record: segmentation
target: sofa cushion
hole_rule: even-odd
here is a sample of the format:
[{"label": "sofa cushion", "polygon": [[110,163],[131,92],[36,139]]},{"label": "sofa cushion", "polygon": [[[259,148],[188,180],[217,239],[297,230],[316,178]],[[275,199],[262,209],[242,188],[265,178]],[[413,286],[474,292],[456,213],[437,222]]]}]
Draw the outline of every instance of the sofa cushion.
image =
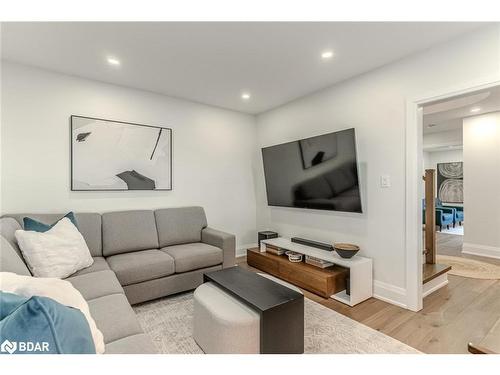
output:
[{"label": "sofa cushion", "polygon": [[[78,229],[83,236],[86,242],[92,256],[102,256],[101,218],[101,215],[97,213],[76,213],[75,217],[78,224]],[[23,225],[23,221],[25,217],[29,217],[42,223],[50,225],[56,222],[62,218],[65,214],[32,214],[29,213],[25,214],[8,215],[15,219],[19,224]]]},{"label": "sofa cushion", "polygon": [[145,250],[129,253],[115,255],[107,258],[107,261],[111,269],[115,272],[118,279],[122,285],[128,285],[158,278],[170,275],[175,272],[174,264],[174,260],[170,255],[155,249],[150,250]]},{"label": "sofa cushion", "polygon": [[201,230],[207,226],[207,221],[203,207],[178,207],[176,208],[170,208],[155,210],[155,215],[160,247],[201,241]]},{"label": "sofa cushion", "polygon": [[138,322],[134,312],[124,294],[112,294],[88,301],[91,314],[95,321],[97,326],[102,333],[106,344],[129,336],[139,334],[143,332]]},{"label": "sofa cushion", "polygon": [[214,246],[199,242],[198,243],[194,243],[164,247],[161,250],[171,256],[175,262],[175,272],[180,273],[221,264],[223,261],[223,254],[222,250]]},{"label": "sofa cushion", "polygon": [[0,236],[0,272],[10,272],[21,275],[27,276],[31,276],[31,274],[20,255],[16,252],[9,242],[2,236]]},{"label": "sofa cushion", "polygon": [[108,295],[115,294],[124,293],[123,289],[120,284],[115,274],[110,269],[71,277],[65,279],[72,284],[74,288],[78,290],[87,301],[93,299]]},{"label": "sofa cushion", "polygon": [[102,215],[103,254],[106,257],[112,255],[154,248],[158,248],[158,236],[156,228],[155,217],[153,211],[147,210],[136,210],[134,211],[108,212]]},{"label": "sofa cushion", "polygon": [[15,219],[11,217],[2,217],[0,220],[0,235],[5,238],[15,251],[21,258],[24,263],[24,258],[22,257],[22,253],[18,245],[15,235],[16,230],[22,229],[21,224]]},{"label": "sofa cushion", "polygon": [[158,352],[151,340],[146,334],[142,333],[125,337],[107,344],[105,354],[155,354]]},{"label": "sofa cushion", "polygon": [[93,257],[93,264],[90,266],[82,269],[78,271],[69,277],[71,277],[86,274],[100,271],[109,270],[110,270],[109,266],[104,257]]},{"label": "sofa cushion", "polygon": [[75,216],[78,223],[78,228],[84,237],[86,241],[92,256],[97,257],[102,255],[102,222],[101,215],[97,213],[76,213]]}]

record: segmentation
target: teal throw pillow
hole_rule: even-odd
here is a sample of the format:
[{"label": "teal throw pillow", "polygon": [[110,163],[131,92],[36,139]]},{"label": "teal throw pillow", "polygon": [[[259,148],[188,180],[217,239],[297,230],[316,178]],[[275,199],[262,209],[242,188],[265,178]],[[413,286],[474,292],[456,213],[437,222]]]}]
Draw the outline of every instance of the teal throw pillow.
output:
[{"label": "teal throw pillow", "polygon": [[69,212],[69,213],[65,215],[65,216],[54,223],[50,225],[41,222],[34,219],[28,217],[24,217],[23,221],[24,225],[24,230],[29,231],[41,232],[41,233],[45,232],[49,230],[54,226],[61,220],[64,218],[68,218],[77,228],[78,230],[78,225],[75,216],[73,212]]},{"label": "teal throw pillow", "polygon": [[95,354],[96,352],[92,336],[87,320],[80,310],[63,305],[50,298],[38,296],[26,297],[0,291],[0,340],[1,346],[0,354]]}]

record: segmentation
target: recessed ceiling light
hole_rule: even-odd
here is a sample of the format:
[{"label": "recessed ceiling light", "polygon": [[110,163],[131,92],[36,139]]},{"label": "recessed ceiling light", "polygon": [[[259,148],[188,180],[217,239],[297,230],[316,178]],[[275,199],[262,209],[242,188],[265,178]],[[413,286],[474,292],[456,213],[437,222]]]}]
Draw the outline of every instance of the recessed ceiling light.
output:
[{"label": "recessed ceiling light", "polygon": [[470,111],[471,113],[475,113],[480,111],[482,109],[479,107],[473,107],[475,108],[471,108]]},{"label": "recessed ceiling light", "polygon": [[120,66],[121,64],[120,60],[116,59],[118,58],[111,57],[107,57],[107,61],[109,65],[116,66]]},{"label": "recessed ceiling light", "polygon": [[249,100],[251,97],[250,93],[242,93],[241,98],[244,100]]},{"label": "recessed ceiling light", "polygon": [[325,60],[332,58],[334,54],[333,51],[329,50],[328,50],[321,52],[321,58]]}]

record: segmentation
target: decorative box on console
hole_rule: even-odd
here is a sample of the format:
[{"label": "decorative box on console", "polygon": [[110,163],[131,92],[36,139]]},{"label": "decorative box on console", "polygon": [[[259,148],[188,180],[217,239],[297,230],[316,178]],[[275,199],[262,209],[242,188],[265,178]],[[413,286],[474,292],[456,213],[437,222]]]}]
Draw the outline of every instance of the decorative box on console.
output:
[{"label": "decorative box on console", "polygon": [[258,244],[260,248],[261,242],[263,240],[276,238],[278,237],[278,233],[277,232],[269,231],[262,231],[258,232]]}]

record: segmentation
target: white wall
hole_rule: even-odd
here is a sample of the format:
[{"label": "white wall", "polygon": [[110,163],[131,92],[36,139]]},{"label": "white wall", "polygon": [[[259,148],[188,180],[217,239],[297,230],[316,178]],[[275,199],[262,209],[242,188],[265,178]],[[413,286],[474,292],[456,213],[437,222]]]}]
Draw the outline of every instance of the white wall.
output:
[{"label": "white wall", "polygon": [[[103,211],[194,205],[200,205],[205,208],[210,226],[236,234],[238,246],[256,242],[256,208],[252,170],[252,160],[255,150],[255,117],[141,91],[53,73],[10,63],[2,63],[2,141],[1,145],[2,169],[2,213],[30,212]],[[173,191],[85,192],[70,192],[70,127],[69,118],[72,114],[171,127],[173,131]]]},{"label": "white wall", "polygon": [[492,256],[500,258],[500,112],[472,117],[464,119],[464,211],[466,224],[464,234],[463,252],[474,253],[479,255]]},{"label": "white wall", "polygon": [[[341,83],[258,116],[258,143],[262,147],[351,127],[356,128],[361,187],[364,207],[364,214],[349,214],[333,212],[267,207],[261,157],[256,158],[255,166],[257,186],[258,218],[258,228],[275,230],[286,236],[298,236],[325,241],[346,241],[361,245],[361,254],[374,259],[375,294],[379,297],[402,305],[406,305],[405,220],[405,142],[406,101],[441,90],[452,90],[459,86],[480,80],[500,77],[500,27],[494,26],[479,31],[462,38]],[[391,175],[392,184],[391,188],[379,188],[380,175]],[[335,69],[335,60],[330,68]]]},{"label": "white wall", "polygon": [[430,164],[430,153],[425,151],[423,153],[423,173],[425,173],[425,169],[427,169]]},{"label": "white wall", "polygon": [[430,152],[426,152],[427,157],[424,156],[424,165],[425,169],[437,169],[437,164],[441,163],[454,162],[463,162],[463,149],[457,149],[453,150]]}]

